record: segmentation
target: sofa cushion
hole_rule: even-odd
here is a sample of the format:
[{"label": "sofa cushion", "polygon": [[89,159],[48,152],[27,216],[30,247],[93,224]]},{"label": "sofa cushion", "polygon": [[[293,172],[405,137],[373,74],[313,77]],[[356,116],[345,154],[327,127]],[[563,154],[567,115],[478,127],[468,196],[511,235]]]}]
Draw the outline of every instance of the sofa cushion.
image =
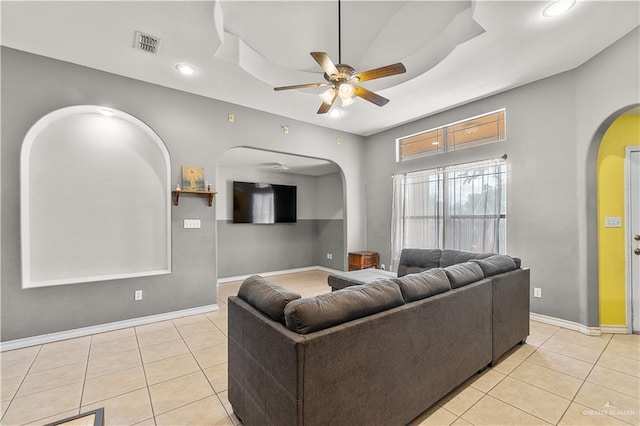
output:
[{"label": "sofa cushion", "polygon": [[481,267],[485,277],[489,277],[492,276],[517,269],[514,259],[509,256],[503,255],[496,255],[483,259],[475,259],[470,261],[476,263]]},{"label": "sofa cushion", "polygon": [[244,280],[241,285],[237,296],[239,297],[272,319],[285,324],[284,310],[286,305],[293,300],[300,299],[301,295],[271,283],[259,275],[254,275]]},{"label": "sofa cushion", "polygon": [[444,270],[449,279],[452,290],[453,289],[484,279],[483,271],[478,264],[471,262],[466,262],[464,263],[456,264],[446,267]]},{"label": "sofa cushion", "polygon": [[443,251],[439,249],[403,249],[400,257],[398,269],[398,277],[402,277],[406,275],[418,273],[432,268],[436,268],[440,266],[440,258]]},{"label": "sofa cushion", "polygon": [[451,290],[451,286],[448,277],[442,268],[435,268],[416,274],[411,274],[395,279],[400,289],[405,302],[408,303],[413,301],[422,299]]},{"label": "sofa cushion", "polygon": [[300,334],[306,334],[341,324],[359,318],[377,313],[405,304],[398,285],[390,280],[381,280],[376,282],[360,285],[352,286],[326,294],[295,300],[286,305],[284,313],[286,325],[289,329]]},{"label": "sofa cushion", "polygon": [[466,262],[472,259],[481,259],[489,257],[494,255],[496,253],[482,253],[462,251],[460,250],[445,249],[442,252],[438,266],[444,268],[453,265]]}]

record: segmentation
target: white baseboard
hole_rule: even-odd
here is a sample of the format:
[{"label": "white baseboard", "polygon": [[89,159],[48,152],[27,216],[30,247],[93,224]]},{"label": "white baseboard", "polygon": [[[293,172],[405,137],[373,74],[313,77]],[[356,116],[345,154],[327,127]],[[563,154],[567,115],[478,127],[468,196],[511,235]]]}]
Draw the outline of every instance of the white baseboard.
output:
[{"label": "white baseboard", "polygon": [[316,270],[321,270],[330,273],[338,273],[344,271],[340,271],[325,267],[316,265],[317,266],[312,266],[285,270],[265,272],[260,273],[237,276],[221,278],[218,278],[218,285],[220,284],[237,281],[242,281],[249,277],[253,275],[259,275],[265,277],[271,276],[288,274],[311,271]]},{"label": "white baseboard", "polygon": [[604,334],[629,334],[629,332],[626,325],[602,325],[598,327],[588,327],[579,323],[574,322],[552,317],[534,313],[530,313],[530,319],[536,321],[580,332],[586,335],[597,336]]},{"label": "white baseboard", "polygon": [[602,325],[601,324],[600,329],[602,333],[611,334],[629,334],[629,332],[626,325]]},{"label": "white baseboard", "polygon": [[0,342],[0,352],[12,350],[30,346],[38,345],[105,332],[162,321],[219,310],[218,304],[209,305],[153,315],[97,325],[36,336],[8,341]]}]

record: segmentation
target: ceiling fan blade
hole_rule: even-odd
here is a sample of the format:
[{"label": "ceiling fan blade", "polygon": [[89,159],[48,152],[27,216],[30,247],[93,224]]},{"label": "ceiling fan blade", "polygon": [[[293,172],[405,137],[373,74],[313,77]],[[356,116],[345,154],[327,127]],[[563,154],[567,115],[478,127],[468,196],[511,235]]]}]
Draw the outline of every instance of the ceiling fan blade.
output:
[{"label": "ceiling fan blade", "polygon": [[296,89],[315,87],[326,86],[329,84],[327,83],[309,83],[307,84],[292,85],[290,86],[275,87],[274,90],[277,91]]},{"label": "ceiling fan blade", "polygon": [[323,102],[317,112],[317,114],[323,114],[327,113],[330,109],[332,105]]},{"label": "ceiling fan blade", "polygon": [[333,96],[331,103],[329,103],[323,102],[317,112],[317,114],[324,114],[328,112],[332,106],[335,101],[337,97],[337,91],[336,91]]},{"label": "ceiling fan blade", "polygon": [[322,68],[328,76],[334,75],[338,75],[339,73],[335,65],[329,57],[326,52],[311,52],[311,55]]},{"label": "ceiling fan blade", "polygon": [[358,73],[353,78],[360,82],[391,76],[407,72],[405,66],[401,63],[396,63],[391,65],[390,65],[366,71]]},{"label": "ceiling fan blade", "polygon": [[390,101],[389,100],[379,95],[360,86],[355,86],[355,95],[375,104],[379,106],[383,106]]}]

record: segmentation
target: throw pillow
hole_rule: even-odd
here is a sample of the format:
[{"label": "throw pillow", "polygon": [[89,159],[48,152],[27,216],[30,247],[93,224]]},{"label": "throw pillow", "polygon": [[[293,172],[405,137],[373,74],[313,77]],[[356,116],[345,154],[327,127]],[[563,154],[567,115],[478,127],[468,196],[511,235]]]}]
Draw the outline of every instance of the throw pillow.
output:
[{"label": "throw pillow", "polygon": [[404,276],[395,280],[399,287],[406,303],[426,298],[444,292],[449,291],[451,287],[449,280],[444,270],[439,268],[435,268],[424,272]]},{"label": "throw pillow", "polygon": [[481,268],[486,278],[492,276],[517,269],[517,266],[514,260],[510,256],[502,255],[496,255],[483,259],[479,259],[471,260],[471,262],[477,263]]},{"label": "throw pillow", "polygon": [[271,283],[259,275],[254,275],[244,280],[238,292],[239,297],[275,321],[285,324],[284,310],[286,305],[293,300],[300,299],[301,295]]},{"label": "throw pillow", "polygon": [[387,310],[405,304],[397,284],[389,280],[382,280],[371,283],[347,287],[343,289],[313,297],[304,298],[292,301],[285,308],[285,320],[287,328],[300,334],[306,334],[338,325],[353,320]]},{"label": "throw pillow", "polygon": [[447,276],[448,276],[452,289],[458,288],[483,279],[484,277],[484,273],[478,264],[470,262],[463,263],[452,265],[444,269]]}]

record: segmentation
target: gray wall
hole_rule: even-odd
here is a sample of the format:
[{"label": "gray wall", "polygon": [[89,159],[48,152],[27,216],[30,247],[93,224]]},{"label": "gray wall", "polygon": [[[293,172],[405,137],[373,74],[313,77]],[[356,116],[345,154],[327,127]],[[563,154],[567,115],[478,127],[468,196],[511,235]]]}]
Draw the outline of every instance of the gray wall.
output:
[{"label": "gray wall", "polygon": [[[278,271],[311,266],[322,266],[342,270],[346,256],[344,244],[343,197],[343,182],[340,173],[333,173],[318,177],[298,174],[266,171],[258,168],[244,168],[220,166],[217,174],[218,187],[224,187],[223,195],[218,198],[217,208],[218,246],[218,277],[223,278],[240,276],[254,273]],[[232,186],[233,180],[292,185],[297,186],[297,204],[298,222],[294,224],[232,224]],[[333,259],[327,259],[327,253],[332,253]]]},{"label": "gray wall", "polygon": [[256,273],[269,272],[304,267],[313,266],[314,241],[316,221],[303,219],[294,224],[234,224],[230,221],[217,221],[218,233],[218,254],[219,274],[220,278],[232,277]]},{"label": "gray wall", "polygon": [[[317,177],[316,183],[316,221],[314,253],[314,264],[338,270],[346,270],[348,263],[347,253],[344,236],[344,223],[343,219],[345,202],[343,188],[343,180],[340,173],[333,173]],[[332,259],[327,259],[328,252],[332,255]]]},{"label": "gray wall", "polygon": [[[392,129],[367,138],[366,161],[377,166],[366,169],[366,200],[368,249],[380,252],[383,264],[390,262],[392,181],[390,176],[394,173],[508,155],[507,253],[521,257],[524,265],[531,268],[531,285],[543,289],[543,299],[531,298],[532,312],[576,322],[589,326],[598,326],[597,299],[597,251],[595,229],[595,160],[601,127],[618,111],[639,102],[639,33],[637,29],[579,68]],[[506,107],[507,141],[400,163],[395,162],[395,138],[407,135],[494,110]]]},{"label": "gray wall", "polygon": [[[172,182],[179,182],[181,165],[204,166],[208,181],[217,189],[215,178],[218,158],[233,146],[248,146],[328,159],[341,168],[345,184],[345,246],[360,250],[365,240],[361,166],[364,138],[287,119],[289,134],[284,136],[281,131],[282,118],[274,115],[34,55],[3,47],[1,60],[2,108],[1,186],[2,192],[1,217],[2,236],[1,295],[2,326],[0,339],[4,341],[212,304],[216,303],[217,266],[215,209],[208,207],[204,198],[183,196],[179,206],[172,207],[172,275],[77,284],[25,290],[21,289],[20,254],[19,158],[23,138],[33,124],[49,112],[71,105],[96,104],[122,110],[142,120],[155,130],[167,146],[171,158]],[[202,229],[182,229],[182,219],[201,219]],[[134,290],[144,290],[144,300],[137,302],[133,301]],[[235,123],[229,123],[226,116],[234,111]],[[335,143],[337,137],[342,139],[341,146]]]},{"label": "gray wall", "polygon": [[[281,117],[2,47],[1,148],[1,300],[2,326],[0,339],[3,341],[216,303],[215,285],[218,276],[215,211],[198,197],[182,197],[179,207],[172,207],[172,275],[22,290],[20,272],[19,160],[21,143],[29,127],[48,112],[71,105],[90,104],[109,106],[130,113],[152,127],[165,142],[171,155],[173,182],[179,182],[180,166],[200,162],[210,176],[216,169],[218,157],[233,146],[247,146],[328,159],[341,166],[344,183],[344,221],[345,251],[368,249],[381,252],[381,262],[389,264],[390,240],[391,173],[509,154],[508,252],[523,257],[524,264],[532,268],[532,285],[543,288],[544,299],[532,299],[532,311],[592,326],[598,325],[595,214],[595,155],[604,128],[621,110],[639,103],[639,33],[637,28],[614,45],[575,70],[438,114],[368,138],[364,138],[289,120],[289,135],[281,134]],[[395,138],[506,106],[508,141],[400,164],[395,164]],[[202,219],[201,230],[182,230],[183,218]],[[144,290],[145,300],[133,303],[133,290]],[[235,112],[235,123],[227,122],[227,112]],[[341,146],[335,143],[337,136],[343,140]]]}]

